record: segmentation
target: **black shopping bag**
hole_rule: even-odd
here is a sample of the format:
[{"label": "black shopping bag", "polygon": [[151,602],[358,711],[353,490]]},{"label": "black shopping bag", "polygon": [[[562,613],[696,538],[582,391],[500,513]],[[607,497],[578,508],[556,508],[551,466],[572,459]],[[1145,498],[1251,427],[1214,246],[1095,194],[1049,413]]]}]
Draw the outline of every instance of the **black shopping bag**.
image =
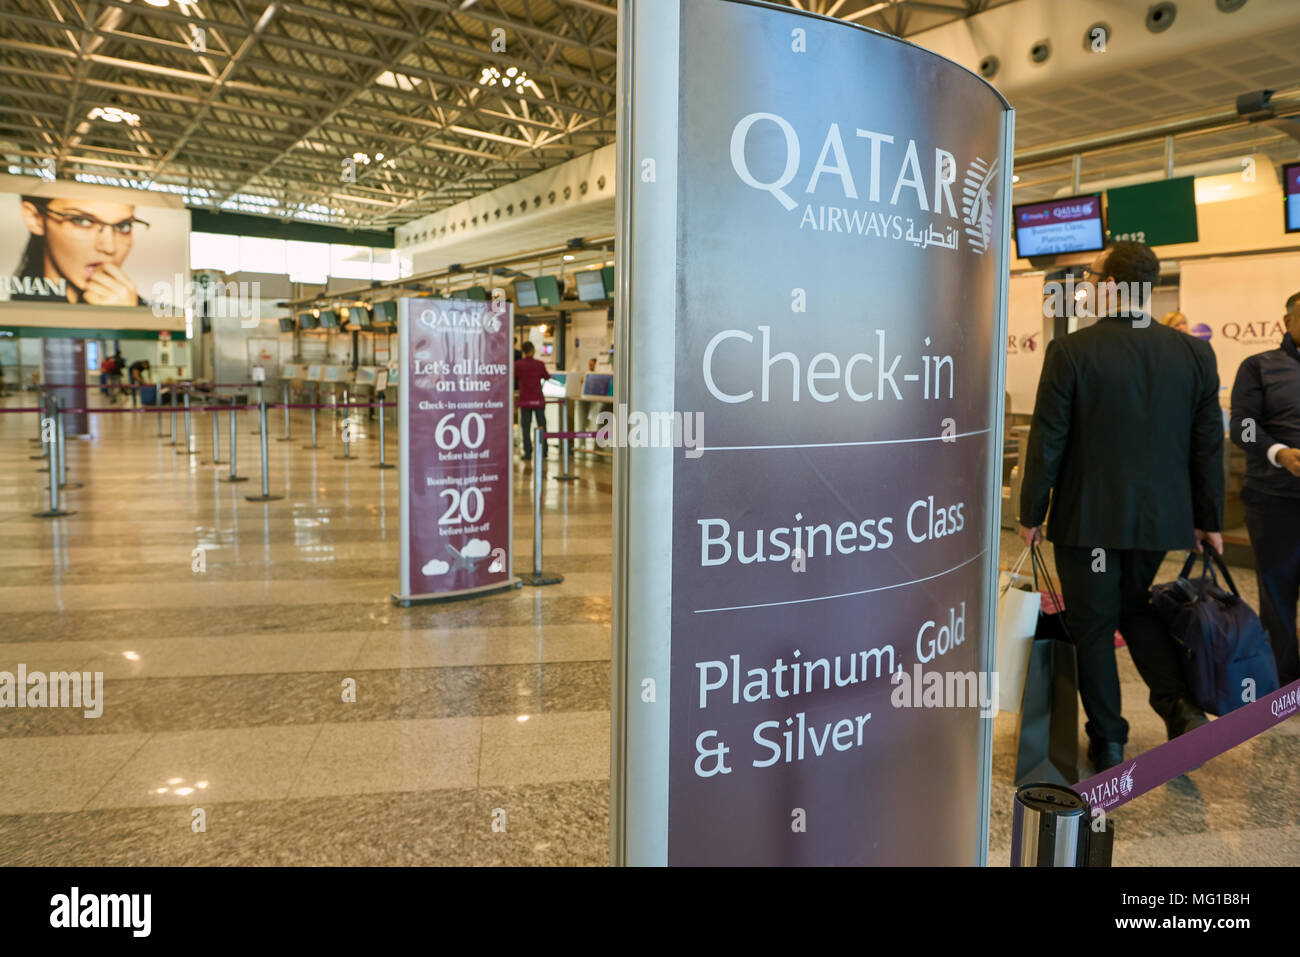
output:
[{"label": "black shopping bag", "polygon": [[1036,590],[1039,586],[1040,574],[1047,591],[1043,593],[1039,618],[1031,648],[1022,701],[1018,734],[1015,784],[1040,783],[1071,785],[1078,781],[1077,668],[1074,645],[1065,626],[1063,604],[1036,547],[1032,555]]}]

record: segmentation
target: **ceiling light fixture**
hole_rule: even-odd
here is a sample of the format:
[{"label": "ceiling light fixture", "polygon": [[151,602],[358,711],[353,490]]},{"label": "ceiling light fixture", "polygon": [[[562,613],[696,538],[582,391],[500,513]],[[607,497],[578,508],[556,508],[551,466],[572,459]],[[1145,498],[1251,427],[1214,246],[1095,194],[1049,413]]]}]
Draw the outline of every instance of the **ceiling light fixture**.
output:
[{"label": "ceiling light fixture", "polygon": [[110,123],[125,123],[133,127],[139,125],[139,116],[117,107],[93,107],[88,114],[89,120],[101,119]]}]

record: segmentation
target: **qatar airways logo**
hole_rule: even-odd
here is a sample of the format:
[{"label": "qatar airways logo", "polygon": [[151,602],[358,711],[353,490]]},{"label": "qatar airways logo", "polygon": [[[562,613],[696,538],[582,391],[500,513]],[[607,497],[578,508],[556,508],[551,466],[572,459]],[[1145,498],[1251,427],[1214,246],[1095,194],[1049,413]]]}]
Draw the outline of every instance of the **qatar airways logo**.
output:
[{"label": "qatar airways logo", "polygon": [[1270,706],[1272,715],[1277,719],[1296,711],[1300,706],[1300,690],[1294,689],[1279,696],[1272,701]]},{"label": "qatar airways logo", "polygon": [[1136,767],[1136,760],[1121,772],[1109,778],[1090,789],[1078,792],[1095,809],[1099,808],[1104,809],[1124,799],[1131,797],[1137,791],[1133,776]]},{"label": "qatar airways logo", "polygon": [[[817,159],[806,176],[802,173],[803,145],[793,125],[778,113],[754,112],[739,119],[730,137],[730,160],[737,177],[748,187],[768,194],[789,213],[801,208],[799,228],[820,232],[842,232],[906,242],[923,249],[935,246],[956,251],[963,237],[976,253],[983,254],[993,242],[995,217],[993,187],[1000,161],[974,157],[958,185],[958,164],[952,152],[935,146],[931,163],[924,164],[915,139],[897,142],[893,134],[854,127],[852,134],[832,122],[821,139]],[[770,178],[771,169],[755,172],[746,156],[752,135],[770,144],[772,127],[780,134],[784,159],[778,176]],[[884,210],[820,203],[834,192],[834,200],[862,201]]]},{"label": "qatar airways logo", "polygon": [[469,310],[449,308],[426,308],[419,313],[418,322],[431,330],[438,331],[451,329],[477,333],[497,333],[501,328],[502,324],[500,316],[494,311],[483,314]]}]

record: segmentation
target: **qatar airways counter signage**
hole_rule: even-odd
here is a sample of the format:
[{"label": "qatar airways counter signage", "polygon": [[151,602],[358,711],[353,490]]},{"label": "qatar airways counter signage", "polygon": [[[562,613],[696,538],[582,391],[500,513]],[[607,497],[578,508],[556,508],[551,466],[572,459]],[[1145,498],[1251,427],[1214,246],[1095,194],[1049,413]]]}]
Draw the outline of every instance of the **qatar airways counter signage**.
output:
[{"label": "qatar airways counter signage", "polygon": [[1296,164],[1289,164],[1283,167],[1285,202],[1286,232],[1300,232],[1300,163]]},{"label": "qatar airways counter signage", "polygon": [[511,560],[512,528],[512,322],[509,304],[466,300],[400,299],[398,321],[400,360],[398,419],[400,438],[400,505],[402,537],[399,592],[393,599],[402,604],[460,597],[515,586]]},{"label": "qatar airways counter signage", "polygon": [[1099,250],[1104,247],[1101,202],[1100,196],[1090,195],[1017,206],[1014,211],[1016,244],[1018,256],[1025,257]]},{"label": "qatar airways counter signage", "polygon": [[[619,212],[631,316],[619,315],[620,400],[657,401],[703,418],[707,440],[699,449],[620,450],[626,486],[615,493],[624,526],[615,578],[616,719],[614,858],[631,864],[977,864],[986,847],[992,709],[978,702],[990,696],[1004,367],[1011,111],[1002,96],[974,74],[919,47],[842,22],[745,0],[637,0],[621,15],[635,70],[620,140],[630,208]],[[670,396],[653,392],[661,348],[674,371]],[[954,675],[970,693],[959,704],[950,694]],[[662,309],[662,290],[675,293],[673,312]]]}]

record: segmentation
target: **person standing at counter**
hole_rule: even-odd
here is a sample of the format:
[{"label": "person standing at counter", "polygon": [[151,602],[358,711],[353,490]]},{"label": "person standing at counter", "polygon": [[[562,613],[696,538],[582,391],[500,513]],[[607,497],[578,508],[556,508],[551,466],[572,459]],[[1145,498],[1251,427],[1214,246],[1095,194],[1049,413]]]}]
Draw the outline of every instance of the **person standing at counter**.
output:
[{"label": "person standing at counter", "polygon": [[128,369],[130,384],[135,387],[130,390],[133,406],[146,404],[140,394],[142,385],[151,384],[151,370],[149,361],[141,359],[131,363]]},{"label": "person standing at counter", "polygon": [[1300,647],[1297,640],[1297,602],[1300,595],[1300,347],[1300,291],[1286,300],[1285,333],[1279,348],[1247,358],[1239,368],[1232,391],[1230,437],[1246,454],[1246,472],[1241,495],[1245,508],[1247,528],[1255,555],[1260,598],[1260,618],[1271,638],[1281,685],[1300,679]]},{"label": "person standing at counter", "polygon": [[[551,378],[543,362],[534,358],[535,347],[531,341],[525,341],[522,346],[522,356],[515,364],[514,371],[515,381],[518,392],[516,404],[520,411],[524,456],[527,463],[531,465],[533,453],[533,424],[546,431],[545,400],[541,385],[542,380]],[[543,440],[542,455],[544,459],[548,453],[547,443]]]},{"label": "person standing at counter", "polygon": [[[1169,739],[1208,723],[1204,713],[1192,703],[1174,643],[1149,603],[1149,589],[1167,551],[1207,541],[1220,550],[1224,490],[1222,414],[1218,404],[1219,382],[1215,357],[1209,344],[1154,321],[1144,309],[1161,267],[1155,253],[1145,244],[1118,241],[1097,256],[1085,277],[1099,306],[1097,323],[1047,344],[1029,437],[1020,505],[1020,535],[1027,545],[1040,541],[1051,501],[1049,533],[1065,605],[1065,619],[1077,649],[1079,693],[1087,715],[1088,757],[1098,772],[1122,763],[1129,725],[1123,717],[1113,635],[1118,627],[1150,692],[1150,705],[1165,721]],[[1129,309],[1117,309],[1115,282],[1129,290]]]}]

